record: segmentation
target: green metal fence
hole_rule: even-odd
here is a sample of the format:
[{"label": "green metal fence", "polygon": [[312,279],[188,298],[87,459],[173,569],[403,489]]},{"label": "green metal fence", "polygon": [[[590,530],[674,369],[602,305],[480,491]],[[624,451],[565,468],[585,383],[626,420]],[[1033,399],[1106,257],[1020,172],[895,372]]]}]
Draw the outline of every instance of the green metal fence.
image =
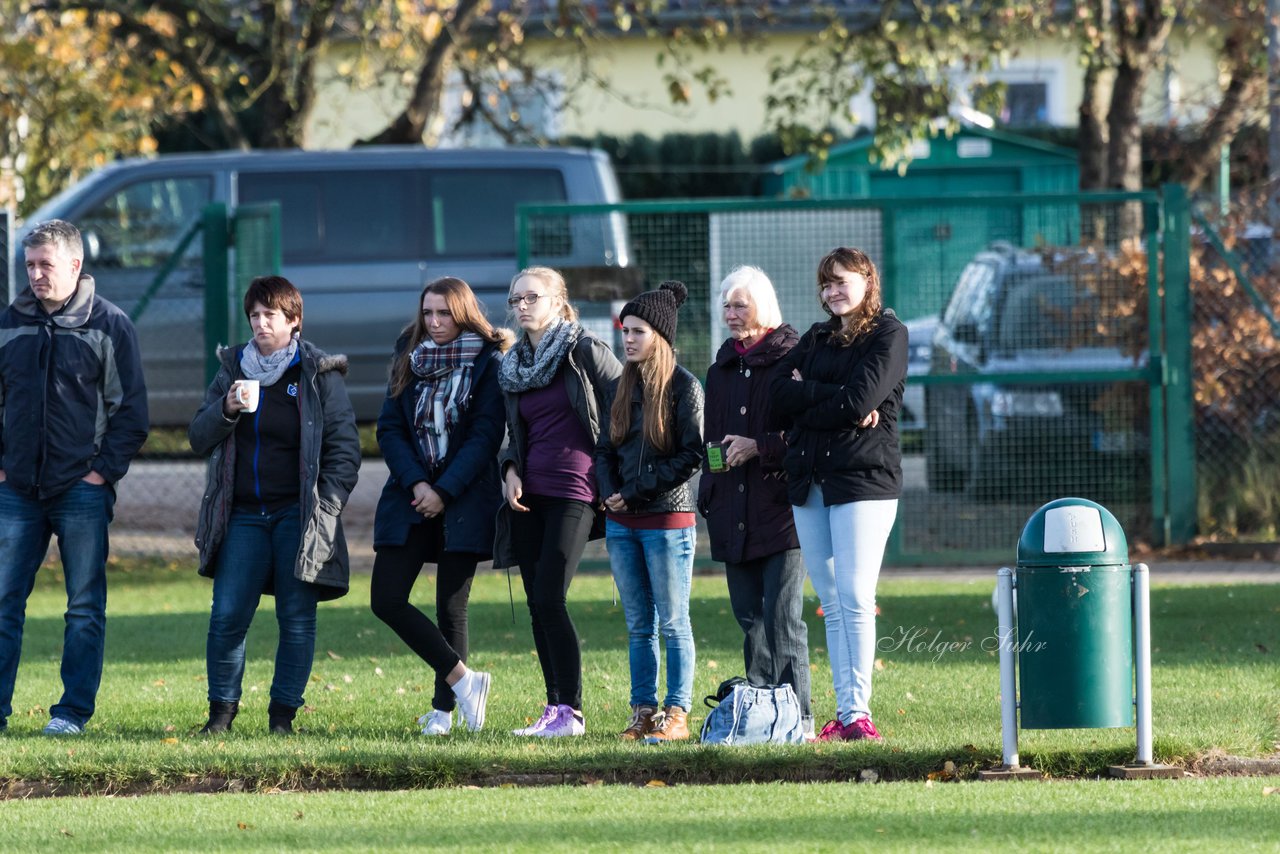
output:
[{"label": "green metal fence", "polygon": [[1034,195],[972,194],[958,197],[855,200],[653,202],[602,206],[527,206],[518,211],[520,261],[532,265],[563,251],[562,244],[542,246],[542,235],[597,231],[608,216],[625,216],[635,276],[570,294],[586,319],[606,335],[622,300],[669,277],[690,286],[676,341],[680,362],[701,377],[727,333],[719,313],[718,283],[737,264],[764,268],[776,285],[785,320],[801,330],[824,318],[816,297],[816,263],[835,245],[857,246],[868,252],[882,272],[886,305],[894,308],[911,330],[911,364],[902,422],[905,487],[887,560],[896,564],[1008,561],[1024,521],[1043,502],[1071,494],[1108,505],[1133,539],[1160,544],[1186,541],[1195,528],[1195,500],[1189,364],[1187,285],[1187,205],[1179,187],[1162,192]]},{"label": "green metal fence", "polygon": [[242,303],[249,284],[255,276],[279,275],[282,263],[280,206],[276,201],[240,206],[229,212],[224,204],[212,204],[206,207],[202,217],[204,241],[205,279],[207,283],[226,283],[220,287],[207,286],[205,290],[205,371],[206,383],[212,380],[218,369],[216,347],[220,344],[232,344],[250,339],[251,333]]}]

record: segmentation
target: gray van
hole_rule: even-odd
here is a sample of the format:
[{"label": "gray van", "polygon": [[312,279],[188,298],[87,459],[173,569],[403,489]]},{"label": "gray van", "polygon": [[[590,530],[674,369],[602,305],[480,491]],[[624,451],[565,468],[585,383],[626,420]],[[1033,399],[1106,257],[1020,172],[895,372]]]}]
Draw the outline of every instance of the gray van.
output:
[{"label": "gray van", "polygon": [[[75,223],[86,237],[86,270],[95,277],[100,293],[130,313],[206,203],[223,202],[230,206],[275,200],[281,204],[283,273],[305,294],[304,335],[323,349],[351,357],[347,383],[359,420],[375,419],[385,393],[386,368],[397,333],[412,317],[415,296],[427,281],[447,274],[465,279],[476,290],[493,322],[505,324],[507,287],[516,269],[515,208],[526,203],[611,203],[619,200],[616,178],[605,153],[580,149],[525,149],[431,150],[413,147],[371,147],[339,151],[221,152],[125,160],[106,166],[54,198],[25,220],[28,225],[56,217]],[[200,243],[197,239],[137,320],[154,425],[185,425],[204,394],[204,276]],[[538,262],[561,268],[626,268],[630,262],[622,217],[607,215],[548,223],[533,235]],[[19,250],[15,282],[21,288],[26,282]]]}]

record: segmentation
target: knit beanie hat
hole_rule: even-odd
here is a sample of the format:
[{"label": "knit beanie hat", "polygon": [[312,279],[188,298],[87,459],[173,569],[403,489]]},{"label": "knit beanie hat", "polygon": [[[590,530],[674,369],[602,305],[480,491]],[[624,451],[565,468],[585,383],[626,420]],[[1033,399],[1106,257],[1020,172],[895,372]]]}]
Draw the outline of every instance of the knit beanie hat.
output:
[{"label": "knit beanie hat", "polygon": [[676,332],[678,308],[685,302],[688,292],[684,283],[674,280],[662,282],[657,290],[644,292],[627,303],[618,318],[633,316],[645,321],[670,344],[674,339]]}]

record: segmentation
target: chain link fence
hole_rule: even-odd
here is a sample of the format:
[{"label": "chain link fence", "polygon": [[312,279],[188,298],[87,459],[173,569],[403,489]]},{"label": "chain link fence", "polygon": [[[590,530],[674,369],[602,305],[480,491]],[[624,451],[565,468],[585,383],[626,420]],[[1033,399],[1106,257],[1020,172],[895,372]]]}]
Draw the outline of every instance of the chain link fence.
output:
[{"label": "chain link fence", "polygon": [[737,264],[759,265],[774,281],[785,320],[802,331],[825,317],[817,301],[816,262],[835,245],[857,246],[869,254],[883,273],[885,301],[906,322],[911,336],[909,377],[902,419],[905,487],[888,559],[899,564],[1009,561],[1026,518],[1042,503],[1068,494],[1092,499],[1108,506],[1134,538],[1150,542],[1165,536],[1168,485],[1164,469],[1166,387],[1147,342],[1164,340],[1158,329],[1161,291],[1145,258],[1159,249],[1159,199],[1154,193],[1092,196],[1004,196],[854,201],[649,203],[573,208],[530,208],[523,210],[524,262],[537,264],[544,254],[538,235],[552,233],[549,223],[625,215],[637,280],[570,290],[586,316],[606,317],[636,292],[671,277],[689,285],[690,297],[681,312],[676,342],[681,364],[702,377],[727,333],[720,316],[718,283]]},{"label": "chain link fence", "polygon": [[1198,495],[1197,512],[1199,530],[1204,540],[1224,542],[1269,542],[1280,536],[1280,321],[1280,259],[1262,202],[1243,202],[1223,216],[1197,216],[1191,260],[1194,309],[1192,332],[1196,418]]}]

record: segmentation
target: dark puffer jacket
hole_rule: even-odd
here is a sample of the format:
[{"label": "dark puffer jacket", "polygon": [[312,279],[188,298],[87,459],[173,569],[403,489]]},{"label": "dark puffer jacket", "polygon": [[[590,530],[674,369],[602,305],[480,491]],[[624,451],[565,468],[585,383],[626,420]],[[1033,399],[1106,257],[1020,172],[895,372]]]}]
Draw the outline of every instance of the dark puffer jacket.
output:
[{"label": "dark puffer jacket", "polygon": [[[793,505],[805,504],[813,482],[821,485],[826,506],[864,500],[899,498],[902,484],[901,455],[897,426],[907,370],[907,330],[890,309],[884,309],[869,332],[847,347],[833,341],[837,321],[817,322],[779,364],[772,381],[774,423],[786,427],[788,444],[784,467],[787,474],[789,499]],[[880,424],[872,429],[858,426],[874,410],[880,411]],[[802,381],[791,379],[794,369],[799,369]]]},{"label": "dark puffer jacket", "polygon": [[[446,504],[443,516],[445,537],[444,550],[489,556],[494,543],[494,516],[501,502],[497,456],[503,438],[504,404],[497,377],[501,356],[496,345],[487,343],[476,358],[469,400],[459,423],[449,433],[448,453],[434,472],[428,470],[413,424],[417,399],[416,383],[410,383],[396,398],[386,397],[377,425],[377,439],[390,473],[376,508],[374,527],[374,547],[404,545],[411,527],[424,519],[412,506],[414,484],[424,481],[434,486]],[[397,358],[408,342],[403,338],[396,347]]]},{"label": "dark puffer jacket", "polygon": [[[304,340],[298,345],[302,374],[298,398],[302,429],[300,453],[302,536],[293,575],[304,582],[315,584],[321,600],[343,596],[349,588],[349,558],[340,515],[356,483],[361,460],[359,435],[343,378],[347,369],[347,356],[326,354]],[[190,426],[188,436],[193,451],[208,456],[205,492],[200,512],[195,543],[199,551],[199,574],[212,578],[217,564],[217,555],[228,529],[234,493],[236,419],[226,419],[221,408],[232,383],[241,377],[240,362],[242,347],[219,349],[222,364]]]},{"label": "dark puffer jacket", "polygon": [[706,384],[705,435],[707,442],[720,441],[726,434],[755,439],[760,454],[745,464],[720,473],[710,473],[705,465],[699,482],[698,507],[707,520],[713,560],[735,564],[759,559],[799,546],[782,468],[786,447],[781,431],[770,431],[771,383],[781,359],[798,343],[800,333],[786,324],[771,331],[744,355],[739,354],[732,339],[725,341],[708,371]]},{"label": "dark puffer jacket", "polygon": [[668,388],[672,401],[673,429],[673,450],[662,454],[643,438],[643,392],[638,383],[632,390],[630,430],[620,446],[615,447],[610,439],[610,400],[604,409],[599,438],[595,453],[595,473],[602,500],[618,492],[626,504],[628,513],[645,514],[695,511],[696,507],[690,481],[703,459],[702,428],[704,396],[698,380],[687,370],[677,365]]},{"label": "dark puffer jacket", "polygon": [[147,402],[137,338],[132,323],[116,306],[96,295],[93,277],[82,275],[69,302],[50,316],[28,286],[0,316],[0,465],[10,489],[41,499],[57,496],[95,470],[112,486],[123,477],[149,432]]}]

